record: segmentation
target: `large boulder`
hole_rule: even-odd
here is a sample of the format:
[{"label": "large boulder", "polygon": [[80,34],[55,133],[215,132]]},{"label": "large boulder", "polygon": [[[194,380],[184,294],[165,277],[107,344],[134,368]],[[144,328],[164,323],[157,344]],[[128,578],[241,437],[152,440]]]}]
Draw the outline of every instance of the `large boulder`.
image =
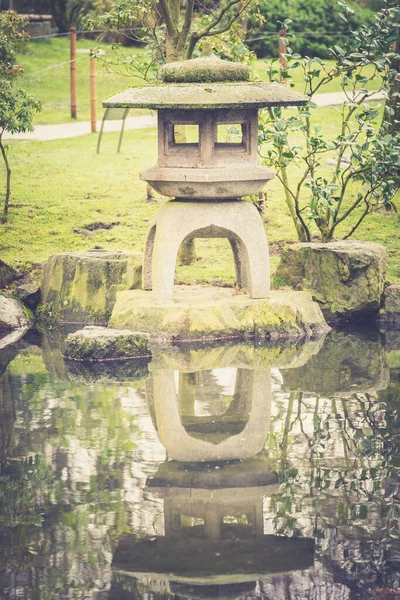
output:
[{"label": "large boulder", "polygon": [[42,298],[41,314],[50,315],[53,320],[63,323],[96,324],[106,325],[111,314],[118,291],[135,289],[141,285],[142,254],[136,252],[95,250],[86,252],[62,253],[51,256],[45,266],[41,288]]},{"label": "large boulder", "polygon": [[297,244],[286,247],[282,253],[281,260],[276,273],[277,277],[282,278],[297,290],[311,290],[314,298],[320,305],[326,319],[331,322],[361,319],[368,315],[375,314],[379,311],[383,291],[387,266],[387,250],[385,246],[368,242],[343,241],[328,243],[311,243]]},{"label": "large boulder", "polygon": [[15,299],[1,295],[0,296],[0,332],[3,331],[18,329],[25,329],[29,327],[30,323],[29,314],[28,310],[23,307],[20,302]]},{"label": "large boulder", "polygon": [[150,358],[151,355],[148,349],[149,334],[127,330],[119,330],[96,326],[87,326],[81,330],[68,335],[65,341],[64,355],[70,359],[88,361],[99,361],[120,359],[141,358]]},{"label": "large boulder", "polygon": [[383,303],[382,309],[380,310],[378,319],[380,323],[384,324],[400,326],[400,285],[391,285],[385,289],[382,299]]}]

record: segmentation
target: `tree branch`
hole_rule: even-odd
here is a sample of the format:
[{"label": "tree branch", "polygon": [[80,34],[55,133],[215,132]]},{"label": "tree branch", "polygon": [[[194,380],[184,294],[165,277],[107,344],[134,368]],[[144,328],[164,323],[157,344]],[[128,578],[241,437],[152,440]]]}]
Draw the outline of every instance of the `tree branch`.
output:
[{"label": "tree branch", "polygon": [[179,35],[179,41],[178,43],[180,51],[182,52],[184,48],[187,41],[192,22],[193,18],[194,0],[187,0],[186,8],[185,9],[184,22],[183,27]]},{"label": "tree branch", "polygon": [[370,209],[368,202],[366,202],[366,207],[364,211],[356,223],[349,232],[349,233],[344,236],[343,239],[346,239],[350,237],[356,230],[362,222],[367,215]]},{"label": "tree branch", "polygon": [[[197,33],[198,39],[200,39],[203,37],[211,35],[217,35],[224,32],[224,31],[219,30],[213,33],[210,33],[212,29],[218,25],[222,20],[228,11],[234,6],[240,4],[241,0],[230,0],[227,5],[223,8],[213,22],[202,31]],[[235,15],[234,21],[239,15],[240,10],[236,16]],[[246,5],[246,8],[249,3],[249,1]],[[230,24],[228,28],[229,30]]]},{"label": "tree branch", "polygon": [[159,4],[161,12],[167,28],[168,36],[176,36],[178,32],[176,24],[172,18],[171,12],[171,8],[168,0],[159,0]]}]

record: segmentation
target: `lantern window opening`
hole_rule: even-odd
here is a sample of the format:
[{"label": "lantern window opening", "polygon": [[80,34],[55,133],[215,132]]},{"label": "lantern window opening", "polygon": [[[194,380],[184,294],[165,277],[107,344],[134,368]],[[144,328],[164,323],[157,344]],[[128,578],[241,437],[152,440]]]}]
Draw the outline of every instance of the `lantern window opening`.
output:
[{"label": "lantern window opening", "polygon": [[214,144],[218,146],[235,145],[233,146],[241,145],[245,145],[247,136],[247,123],[217,123],[215,126],[215,140]]},{"label": "lantern window opening", "polygon": [[215,151],[227,149],[243,152],[248,152],[249,146],[249,135],[250,129],[249,124],[244,122],[240,123],[233,123],[223,122],[223,123],[214,123],[214,149]]},{"label": "lantern window opening", "polygon": [[168,123],[166,128],[167,130],[167,134],[168,146],[170,147],[198,148],[200,144],[200,125],[195,123],[181,122],[179,123],[175,122],[173,123]]}]

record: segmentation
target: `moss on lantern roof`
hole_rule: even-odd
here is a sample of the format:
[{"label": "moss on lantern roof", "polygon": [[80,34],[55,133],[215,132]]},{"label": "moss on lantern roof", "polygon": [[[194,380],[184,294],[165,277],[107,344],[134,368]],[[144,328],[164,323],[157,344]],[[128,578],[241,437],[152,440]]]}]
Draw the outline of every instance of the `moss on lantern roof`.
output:
[{"label": "moss on lantern roof", "polygon": [[164,109],[179,109],[183,110],[225,108],[261,108],[271,106],[293,106],[306,105],[309,98],[284,85],[259,82],[221,82],[219,83],[173,83],[153,84],[140,87],[130,88],[111,97],[102,102],[104,107]]},{"label": "moss on lantern roof", "polygon": [[250,77],[249,65],[223,60],[211,54],[203,57],[166,64],[161,71],[161,79],[165,82],[181,83],[220,82],[229,82],[248,81]]}]

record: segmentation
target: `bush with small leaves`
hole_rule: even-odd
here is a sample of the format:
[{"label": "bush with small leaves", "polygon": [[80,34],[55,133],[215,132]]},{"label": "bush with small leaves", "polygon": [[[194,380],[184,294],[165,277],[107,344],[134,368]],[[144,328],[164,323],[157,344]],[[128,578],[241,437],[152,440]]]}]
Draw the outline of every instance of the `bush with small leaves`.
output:
[{"label": "bush with small leaves", "polygon": [[[400,184],[400,133],[391,126],[394,110],[388,103],[382,120],[380,107],[370,103],[377,91],[387,98],[398,75],[392,64],[400,57],[393,46],[398,36],[400,17],[400,7],[387,5],[377,14],[373,24],[363,26],[356,30],[351,30],[350,21],[353,10],[341,2],[341,19],[350,26],[346,44],[341,46],[335,45],[330,49],[333,65],[318,58],[302,57],[288,46],[287,69],[281,72],[274,62],[267,72],[271,82],[278,82],[282,76],[290,85],[292,69],[302,68],[305,88],[310,100],[308,106],[299,108],[296,116],[279,106],[264,112],[261,118],[259,135],[260,151],[266,164],[274,167],[283,187],[286,201],[300,241],[312,241],[316,233],[324,243],[332,240],[340,223],[351,223],[342,238],[350,237],[369,214],[383,210],[396,210],[394,199]],[[343,105],[334,109],[340,112],[340,130],[333,139],[330,126],[327,135],[321,127],[313,125],[313,112],[316,106],[312,99],[315,93],[324,90],[324,86],[333,80],[339,81],[343,94]],[[293,165],[300,170],[297,178],[287,172]],[[303,143],[299,145],[298,132],[303,135]],[[327,157],[332,165],[330,172],[326,165]],[[368,77],[364,72],[368,67]]]}]

